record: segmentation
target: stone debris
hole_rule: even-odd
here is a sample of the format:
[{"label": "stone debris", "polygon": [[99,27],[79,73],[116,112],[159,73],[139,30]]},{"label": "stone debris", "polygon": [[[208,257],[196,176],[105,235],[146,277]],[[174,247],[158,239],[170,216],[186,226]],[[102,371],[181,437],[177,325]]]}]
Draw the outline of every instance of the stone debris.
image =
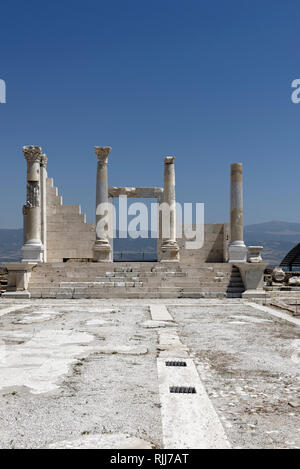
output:
[{"label": "stone debris", "polygon": [[300,284],[300,277],[291,277],[290,279],[289,277],[288,283],[289,285],[293,285],[294,287],[294,285],[299,286]]}]

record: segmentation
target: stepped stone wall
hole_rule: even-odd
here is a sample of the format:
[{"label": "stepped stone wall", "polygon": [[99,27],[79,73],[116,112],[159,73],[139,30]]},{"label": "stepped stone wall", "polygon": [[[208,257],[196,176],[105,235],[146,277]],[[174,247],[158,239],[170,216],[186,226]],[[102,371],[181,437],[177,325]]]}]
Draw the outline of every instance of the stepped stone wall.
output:
[{"label": "stepped stone wall", "polygon": [[46,184],[47,196],[47,262],[61,262],[65,259],[75,258],[80,259],[93,258],[93,247],[95,240],[95,224],[86,223],[86,219],[85,215],[81,213],[80,205],[63,205],[62,201],[62,197],[58,195],[58,189],[54,187],[52,178],[47,178]]},{"label": "stepped stone wall", "polygon": [[[86,223],[86,219],[85,215],[81,213],[80,205],[63,205],[62,201],[62,197],[58,195],[58,190],[53,184],[53,178],[47,178],[46,183],[47,217],[47,232],[46,236],[47,240],[46,244],[47,248],[47,262],[63,262],[64,259],[93,259],[93,248],[95,240],[95,223]],[[185,238],[177,239],[180,250],[180,258],[182,263],[189,264],[199,264],[207,262],[226,262],[225,253],[227,253],[228,233],[228,224],[206,224],[204,234],[204,246],[200,249],[185,249]]]}]

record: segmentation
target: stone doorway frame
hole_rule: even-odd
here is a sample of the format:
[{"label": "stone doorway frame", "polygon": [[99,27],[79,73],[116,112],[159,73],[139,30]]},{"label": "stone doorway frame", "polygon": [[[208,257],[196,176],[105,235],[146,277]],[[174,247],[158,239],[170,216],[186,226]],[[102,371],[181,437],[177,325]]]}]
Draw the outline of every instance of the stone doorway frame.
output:
[{"label": "stone doorway frame", "polygon": [[[164,193],[164,189],[159,187],[108,187],[108,199],[110,203],[113,203],[113,199],[116,198],[123,197],[139,199],[156,199],[158,206],[158,226],[157,249],[157,262],[161,262],[161,255],[162,233],[162,215],[159,209],[160,204],[163,203]],[[111,255],[113,261],[113,238],[109,238],[109,242],[111,246]],[[111,226],[114,231],[113,220],[111,220]]]}]

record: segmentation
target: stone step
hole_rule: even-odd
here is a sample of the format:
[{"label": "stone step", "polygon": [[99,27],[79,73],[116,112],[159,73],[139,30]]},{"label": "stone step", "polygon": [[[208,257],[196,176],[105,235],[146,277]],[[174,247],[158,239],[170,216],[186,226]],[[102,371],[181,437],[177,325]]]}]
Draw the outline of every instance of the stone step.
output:
[{"label": "stone step", "polygon": [[142,282],[118,281],[105,281],[101,282],[62,282],[59,284],[60,288],[73,288],[84,287],[86,288],[95,287],[140,287],[144,286]]},{"label": "stone step", "polygon": [[137,284],[141,283],[145,286],[153,288],[158,288],[161,286],[172,286],[184,288],[191,287],[195,288],[206,287],[216,287],[225,289],[232,287],[238,287],[243,288],[242,284],[229,285],[227,280],[223,281],[205,280],[205,281],[195,278],[193,279],[183,278],[179,280],[173,279],[149,279],[141,277],[136,277],[132,278],[128,277],[98,277],[95,279],[80,278],[70,279],[60,278],[50,281],[47,278],[38,280],[36,279],[30,281],[29,286],[29,290],[36,287],[59,286],[75,286],[79,284],[88,285],[86,284],[104,286],[107,284]]},{"label": "stone step", "polygon": [[[109,299],[113,298],[139,299],[151,299],[190,298],[223,298],[227,295],[223,292],[185,292],[175,291],[153,292],[122,291],[124,292],[110,290],[108,291],[103,290],[99,292],[89,292],[85,294],[73,292],[31,292],[31,298],[42,298],[65,299]],[[231,296],[235,298],[240,296]]]},{"label": "stone step", "polygon": [[227,298],[242,298],[242,297],[241,293],[227,293]]},{"label": "stone step", "polygon": [[244,287],[230,287],[227,289],[227,293],[243,293],[245,291]]}]

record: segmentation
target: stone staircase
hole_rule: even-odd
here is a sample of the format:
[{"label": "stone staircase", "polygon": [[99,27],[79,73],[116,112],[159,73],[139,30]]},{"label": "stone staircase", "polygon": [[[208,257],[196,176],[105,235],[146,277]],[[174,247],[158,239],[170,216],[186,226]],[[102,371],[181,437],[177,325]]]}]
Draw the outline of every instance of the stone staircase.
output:
[{"label": "stone staircase", "polygon": [[243,292],[245,291],[244,285],[242,279],[239,269],[235,266],[232,266],[229,282],[227,289],[227,296],[228,298],[232,298],[241,297]]},{"label": "stone staircase", "polygon": [[241,294],[244,290],[238,270],[229,264],[224,263],[204,264],[196,266],[182,264],[166,265],[148,262],[135,262],[104,264],[89,262],[69,262],[65,263],[52,263],[40,264],[33,269],[28,288],[32,298],[59,298],[63,299],[90,298],[207,298],[241,297]]}]

